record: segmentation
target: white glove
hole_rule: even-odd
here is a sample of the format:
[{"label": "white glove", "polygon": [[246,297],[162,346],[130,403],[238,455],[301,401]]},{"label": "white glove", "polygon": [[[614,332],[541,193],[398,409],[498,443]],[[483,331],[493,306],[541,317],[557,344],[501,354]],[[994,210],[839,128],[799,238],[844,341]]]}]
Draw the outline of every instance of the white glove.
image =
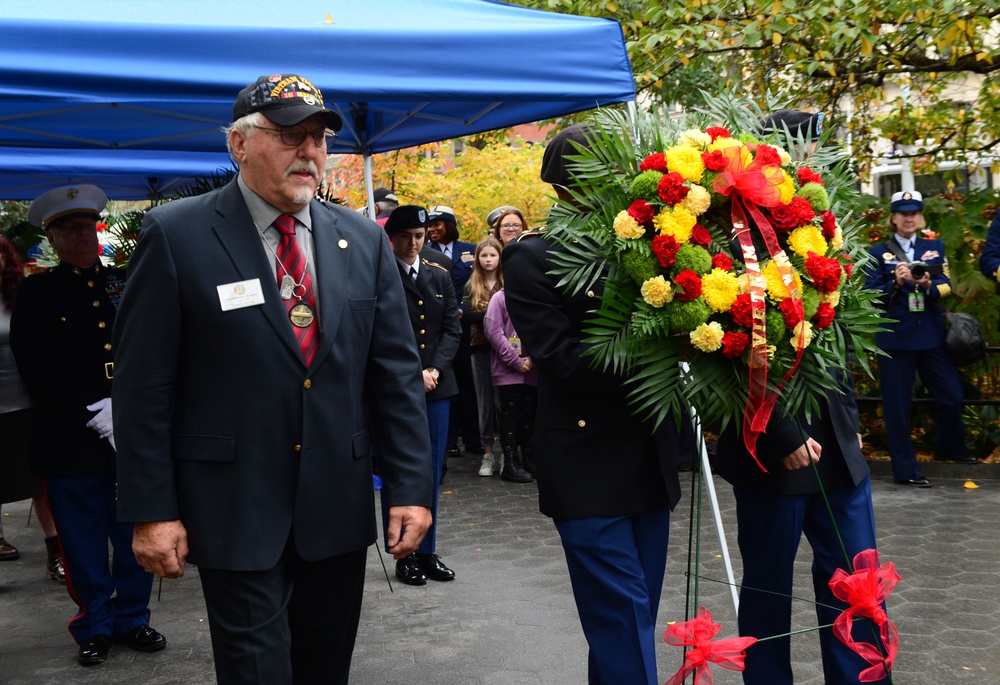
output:
[{"label": "white glove", "polygon": [[113,426],[112,403],[111,398],[104,398],[86,408],[91,411],[96,411],[97,413],[85,426],[91,428],[97,432],[101,438],[111,439],[113,436]]}]

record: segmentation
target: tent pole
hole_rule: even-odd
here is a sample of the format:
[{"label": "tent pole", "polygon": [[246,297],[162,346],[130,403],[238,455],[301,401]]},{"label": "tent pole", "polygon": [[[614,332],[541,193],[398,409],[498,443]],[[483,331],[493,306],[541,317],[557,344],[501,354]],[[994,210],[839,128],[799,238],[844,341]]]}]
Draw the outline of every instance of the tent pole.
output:
[{"label": "tent pole", "polygon": [[374,221],[377,215],[375,211],[373,195],[374,190],[373,185],[373,160],[370,152],[367,151],[363,153],[363,163],[367,204],[368,217]]}]

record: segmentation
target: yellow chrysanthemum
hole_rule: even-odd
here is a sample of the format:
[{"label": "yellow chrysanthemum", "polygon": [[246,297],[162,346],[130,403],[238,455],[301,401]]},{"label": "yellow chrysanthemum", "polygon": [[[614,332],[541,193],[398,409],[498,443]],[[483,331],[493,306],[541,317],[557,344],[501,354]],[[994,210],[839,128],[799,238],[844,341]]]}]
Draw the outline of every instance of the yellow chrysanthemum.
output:
[{"label": "yellow chrysanthemum", "polygon": [[660,308],[673,300],[672,284],[661,275],[647,280],[641,285],[641,293],[644,301],[654,307]]},{"label": "yellow chrysanthemum", "polygon": [[666,150],[665,155],[668,172],[678,172],[686,180],[696,183],[700,180],[705,170],[704,163],[701,157],[701,152],[696,148],[689,145],[676,145]]},{"label": "yellow chrysanthemum", "polygon": [[843,233],[841,228],[838,223],[838,225],[836,225],[834,235],[830,242],[831,246],[836,250],[842,249],[844,243],[843,238]]},{"label": "yellow chrysanthemum", "polygon": [[[736,146],[741,146],[743,145],[738,139],[730,137],[729,138],[719,137],[708,146],[707,151],[712,152],[718,150],[722,150],[729,147]],[[750,154],[748,149],[745,154]]]},{"label": "yellow chrysanthemum", "polygon": [[840,303],[841,294],[839,290],[828,293],[820,293],[820,300],[818,301],[828,303],[835,309]]},{"label": "yellow chrysanthemum", "polygon": [[[790,296],[790,294],[781,277],[777,264],[771,259],[762,270],[762,274],[765,280],[767,293],[770,298],[776,302],[780,302]],[[801,277],[796,273],[793,274],[796,285],[801,290],[802,286]]]},{"label": "yellow chrysanthemum", "polygon": [[712,141],[710,135],[696,128],[686,130],[678,137],[678,145],[688,145],[703,151],[710,145]]},{"label": "yellow chrysanthemum", "polygon": [[776,151],[778,155],[782,165],[789,164],[792,160],[790,154],[783,148],[779,146],[775,145],[771,145]]},{"label": "yellow chrysanthemum", "polygon": [[811,252],[815,253],[822,256],[826,254],[828,247],[827,241],[822,235],[821,229],[814,225],[804,225],[795,229],[789,234],[788,243],[790,249],[798,255],[804,258]]},{"label": "yellow chrysanthemum", "polygon": [[782,168],[783,181],[779,186],[781,193],[781,203],[786,205],[789,204],[795,195],[795,186],[792,177]]},{"label": "yellow chrysanthemum", "polygon": [[707,352],[713,352],[721,348],[724,332],[721,326],[717,321],[699,325],[699,326],[689,334],[690,340],[693,346],[702,351]]},{"label": "yellow chrysanthemum", "polygon": [[689,241],[693,227],[696,223],[696,217],[681,205],[673,207],[663,207],[654,219],[654,226],[660,235],[672,235],[677,243],[681,245]]},{"label": "yellow chrysanthemum", "polygon": [[724,312],[730,309],[740,293],[740,282],[732,273],[716,267],[702,278],[702,296],[715,313]]},{"label": "yellow chrysanthemum", "polygon": [[680,206],[686,209],[694,216],[699,216],[709,209],[711,202],[711,195],[704,187],[697,184],[691,184],[687,196],[681,201]]},{"label": "yellow chrysanthemum", "polygon": [[625,239],[635,239],[640,238],[645,234],[645,230],[626,210],[622,210],[615,218],[613,224],[614,231],[618,237]]},{"label": "yellow chrysanthemum", "polygon": [[813,327],[811,323],[807,321],[800,321],[794,328],[790,339],[790,343],[796,351],[801,346],[803,349],[810,344],[813,336]]}]

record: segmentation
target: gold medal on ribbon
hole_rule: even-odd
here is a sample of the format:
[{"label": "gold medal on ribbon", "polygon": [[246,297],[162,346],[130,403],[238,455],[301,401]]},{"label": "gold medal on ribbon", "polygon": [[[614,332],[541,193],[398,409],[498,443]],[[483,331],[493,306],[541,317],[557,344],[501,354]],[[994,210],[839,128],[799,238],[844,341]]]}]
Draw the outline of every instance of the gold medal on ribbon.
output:
[{"label": "gold medal on ribbon", "polygon": [[302,328],[308,327],[313,321],[315,317],[312,309],[307,305],[300,302],[291,309],[289,313],[289,317],[292,324],[297,327]]}]

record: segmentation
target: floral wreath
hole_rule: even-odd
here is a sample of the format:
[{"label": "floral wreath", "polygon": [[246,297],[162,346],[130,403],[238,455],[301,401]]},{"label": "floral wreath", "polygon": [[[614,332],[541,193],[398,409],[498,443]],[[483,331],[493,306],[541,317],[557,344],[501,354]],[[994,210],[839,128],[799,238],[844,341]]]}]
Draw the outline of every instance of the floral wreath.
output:
[{"label": "floral wreath", "polygon": [[679,418],[692,405],[705,423],[741,421],[745,443],[756,459],[755,444],[780,396],[789,413],[817,409],[816,397],[839,387],[835,378],[848,371],[849,349],[867,370],[863,352],[875,349],[870,335],[878,329],[879,315],[861,279],[852,279],[856,259],[864,259],[864,244],[852,242],[860,226],[845,229],[837,217],[854,194],[840,154],[783,131],[761,138],[756,123],[764,114],[750,103],[720,99],[709,104],[711,118],[723,125],[695,127],[642,114],[633,125],[619,113],[601,112],[588,130],[592,144],[573,158],[575,204],[554,209],[548,230],[567,252],[558,270],[567,284],[580,290],[608,274],[601,305],[587,329],[589,350],[604,366],[629,375],[636,407],[659,420],[672,413]]}]

